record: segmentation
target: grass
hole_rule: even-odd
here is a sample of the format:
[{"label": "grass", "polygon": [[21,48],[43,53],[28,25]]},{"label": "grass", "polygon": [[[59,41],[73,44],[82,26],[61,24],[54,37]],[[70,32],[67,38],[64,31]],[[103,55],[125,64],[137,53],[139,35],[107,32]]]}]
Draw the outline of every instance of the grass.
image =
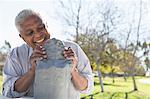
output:
[{"label": "grass", "polygon": [[0,76],[0,96],[2,92],[2,79],[3,79],[1,75]]},{"label": "grass", "polygon": [[[115,78],[115,83],[112,83],[112,79],[111,78],[107,78],[103,79],[104,87],[104,91],[103,93],[101,92],[98,78],[96,76],[95,80],[95,84],[94,89],[92,93],[93,94],[87,95],[81,95],[81,99],[93,99],[91,98],[96,99],[150,99],[150,84],[144,84],[139,82],[139,79],[142,79],[146,77],[136,77],[136,81],[138,89],[138,91],[133,91],[133,86],[132,79],[130,78],[127,79],[127,81],[126,83],[122,77]],[[150,79],[150,78],[146,78],[146,79]]]},{"label": "grass", "polygon": [[[142,77],[136,77],[136,81],[138,89],[138,91],[133,91],[133,86],[132,79],[130,78],[127,79],[127,81],[126,83],[122,77],[115,78],[115,83],[112,83],[112,79],[110,78],[105,78],[103,79],[104,87],[104,92],[102,93],[100,89],[99,81],[97,77],[94,78],[95,83],[94,83],[95,85],[93,91],[90,95],[83,95],[82,93],[81,98],[82,99],[150,99],[150,84],[144,84],[139,82],[140,79],[150,79],[150,78]],[[2,76],[0,76],[0,92],[2,89]]]}]

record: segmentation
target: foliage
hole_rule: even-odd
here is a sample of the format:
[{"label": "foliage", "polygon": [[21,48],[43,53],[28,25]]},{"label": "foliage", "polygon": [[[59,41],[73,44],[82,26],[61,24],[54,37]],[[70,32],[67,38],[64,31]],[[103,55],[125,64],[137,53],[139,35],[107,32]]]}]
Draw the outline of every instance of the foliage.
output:
[{"label": "foliage", "polygon": [[136,66],[135,70],[135,74],[138,76],[144,76],[145,75],[145,71],[143,67],[144,66]]},{"label": "foliage", "polygon": [[2,75],[0,75],[0,95],[2,91]]},{"label": "foliage", "polygon": [[[134,56],[133,55],[131,52],[124,52],[124,50],[118,47],[116,42],[115,42],[112,40],[107,41],[106,46],[105,44],[105,48],[102,52],[102,50],[96,50],[97,46],[98,45],[102,45],[102,41],[98,40],[101,42],[97,42],[97,38],[98,39],[95,34],[80,34],[79,37],[79,44],[85,52],[89,58],[91,62],[91,64],[93,68],[93,70],[96,70],[96,57],[100,57],[101,61],[101,63],[99,64],[101,72],[103,73],[108,72],[106,73],[111,72],[110,70],[114,71],[115,72],[125,72],[129,74],[131,74],[133,70],[133,68],[132,64],[133,60],[137,60],[135,61],[134,70],[136,71],[140,71],[140,70],[137,69],[141,69],[141,70],[141,74],[145,73],[142,70],[143,67],[140,66],[140,61],[138,57]],[[108,69],[107,71],[108,66],[110,68],[111,66],[111,69]],[[138,74],[138,72],[135,72],[135,74]]]},{"label": "foliage", "polygon": [[10,52],[11,48],[11,46],[9,42],[5,41],[5,43],[0,49],[0,62],[4,62],[8,53]]},{"label": "foliage", "polygon": [[[74,28],[74,32],[76,32],[76,34],[74,38],[77,43],[81,46],[90,60],[94,70],[96,69],[95,67],[97,66],[97,70],[99,69],[99,65],[102,72],[111,72],[111,74],[115,73],[115,72],[119,71],[132,75],[135,88],[137,91],[136,83],[134,79],[134,75],[136,75],[136,73],[142,72],[142,69],[138,66],[141,66],[141,62],[140,57],[138,57],[137,53],[142,47],[143,49],[147,48],[147,44],[145,43],[142,44],[139,37],[141,33],[142,13],[142,0],[139,1],[139,8],[134,11],[138,10],[138,14],[137,21],[134,20],[137,18],[132,17],[131,21],[124,23],[129,25],[127,28],[126,25],[119,23],[122,22],[120,14],[118,8],[113,1],[114,0],[107,0],[95,1],[95,4],[91,10],[85,8],[88,7],[83,4],[82,0],[73,1],[69,1],[68,2],[65,6],[64,4],[66,4],[61,0],[60,0],[63,10],[65,16],[61,17],[67,22],[68,22],[68,25]],[[125,35],[124,39],[120,41],[116,41],[117,38],[111,35],[115,33],[119,33],[118,34],[124,33]],[[130,40],[131,33],[135,33],[135,40]],[[88,12],[89,13],[84,13],[84,16],[88,16],[83,18],[85,19],[83,22],[82,11]],[[104,69],[110,67],[110,71],[106,69],[106,71]],[[101,75],[100,71],[98,71],[99,75],[99,79]],[[121,26],[126,27],[124,28],[120,29]],[[81,23],[85,23],[83,24],[81,26]],[[124,44],[119,42],[124,42]],[[68,4],[67,8],[66,6]],[[133,15],[135,14],[134,12]],[[118,45],[120,44],[121,46]]]},{"label": "foliage", "polygon": [[107,66],[99,66],[101,72],[105,74],[109,74],[111,70],[110,66],[106,65]]},{"label": "foliage", "polygon": [[11,46],[9,42],[5,40],[5,44],[0,48],[0,52],[3,54],[6,54],[10,52],[11,48]]}]

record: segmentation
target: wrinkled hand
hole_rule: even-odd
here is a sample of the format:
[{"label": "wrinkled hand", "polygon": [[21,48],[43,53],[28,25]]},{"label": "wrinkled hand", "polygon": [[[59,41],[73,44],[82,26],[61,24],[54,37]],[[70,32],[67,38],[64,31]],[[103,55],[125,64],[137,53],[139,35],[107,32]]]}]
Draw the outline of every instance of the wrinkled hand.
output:
[{"label": "wrinkled hand", "polygon": [[36,66],[37,64],[35,63],[39,60],[43,60],[41,59],[47,58],[47,55],[45,50],[44,47],[38,45],[34,48],[33,52],[30,57],[29,61],[31,65],[31,70],[35,71]]},{"label": "wrinkled hand", "polygon": [[67,48],[66,47],[63,53],[65,58],[66,59],[70,59],[72,61],[72,65],[71,74],[73,71],[77,71],[77,67],[76,69],[78,61],[77,58],[77,56],[76,55],[70,47]]}]

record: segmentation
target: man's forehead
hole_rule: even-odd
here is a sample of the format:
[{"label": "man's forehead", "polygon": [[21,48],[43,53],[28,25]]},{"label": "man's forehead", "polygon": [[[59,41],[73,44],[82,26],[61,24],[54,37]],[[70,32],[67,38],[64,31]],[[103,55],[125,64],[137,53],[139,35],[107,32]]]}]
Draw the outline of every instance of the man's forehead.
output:
[{"label": "man's forehead", "polygon": [[32,15],[32,16],[27,17],[23,23],[23,24],[28,23],[42,23],[42,19],[40,17]]},{"label": "man's forehead", "polygon": [[38,26],[43,24],[42,20],[38,17],[34,16],[29,16],[29,17],[25,19],[25,20],[21,25],[22,28],[24,29],[28,28],[27,29],[31,27]]}]

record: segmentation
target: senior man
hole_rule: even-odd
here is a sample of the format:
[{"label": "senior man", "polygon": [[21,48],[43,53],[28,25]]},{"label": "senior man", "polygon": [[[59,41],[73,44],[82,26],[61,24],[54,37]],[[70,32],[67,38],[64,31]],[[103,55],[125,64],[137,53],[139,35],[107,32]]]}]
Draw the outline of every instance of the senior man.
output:
[{"label": "senior man", "polygon": [[[3,90],[2,92],[4,96],[11,97],[21,97],[26,96],[33,97],[33,86],[35,74],[36,64],[36,62],[45,58],[47,58],[47,55],[45,50],[43,46],[45,41],[50,38],[50,34],[47,30],[47,28],[38,12],[34,12],[33,10],[28,9],[24,9],[16,16],[15,21],[16,28],[17,28],[19,32],[19,36],[27,43],[19,47],[14,48],[10,53],[7,58],[5,65],[4,64],[3,75],[4,79],[3,84]],[[80,99],[80,93],[89,93],[91,90],[93,86],[92,69],[91,71],[90,63],[87,57],[81,48],[76,43],[68,41],[63,41],[65,46],[69,48],[65,49],[64,48],[63,56],[64,54],[64,58],[68,58],[72,60],[71,65],[72,66],[71,73],[72,78],[71,78],[74,92],[76,99]]]}]

